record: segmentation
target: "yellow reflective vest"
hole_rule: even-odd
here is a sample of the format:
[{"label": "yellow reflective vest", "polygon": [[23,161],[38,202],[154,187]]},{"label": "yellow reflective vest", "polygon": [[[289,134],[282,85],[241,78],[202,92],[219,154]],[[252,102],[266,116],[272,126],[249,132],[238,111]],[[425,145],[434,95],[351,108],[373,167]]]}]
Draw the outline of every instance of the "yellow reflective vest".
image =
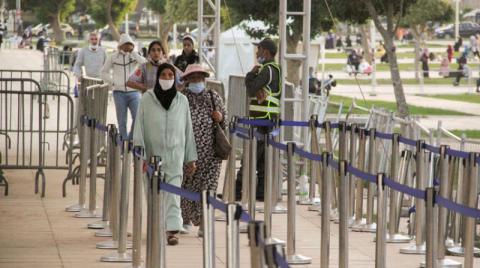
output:
[{"label": "yellow reflective vest", "polygon": [[277,91],[273,93],[271,86],[272,78],[272,74],[270,74],[270,81],[263,88],[267,93],[267,97],[265,101],[259,104],[256,98],[253,98],[250,102],[249,109],[249,113],[251,118],[260,119],[272,119],[272,117],[278,117],[280,114],[280,100],[282,85],[282,80],[280,66],[274,62],[270,62],[261,66],[260,72],[265,68],[271,67],[270,70],[278,72],[278,77],[279,81],[278,85],[279,87]]}]

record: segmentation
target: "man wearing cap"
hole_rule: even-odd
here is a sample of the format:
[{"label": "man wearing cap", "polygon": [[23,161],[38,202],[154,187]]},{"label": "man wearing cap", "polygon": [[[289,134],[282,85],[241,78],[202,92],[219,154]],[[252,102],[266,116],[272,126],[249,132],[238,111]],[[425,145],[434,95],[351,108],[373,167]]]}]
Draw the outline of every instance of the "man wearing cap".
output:
[{"label": "man wearing cap", "polygon": [[[248,96],[252,97],[249,107],[249,117],[253,119],[261,119],[274,120],[280,117],[280,103],[281,87],[282,83],[280,66],[274,60],[277,51],[277,47],[273,40],[266,38],[257,44],[257,60],[260,65],[256,65],[246,76],[245,81]],[[256,197],[258,200],[263,201],[264,195],[264,141],[257,141],[257,173],[258,179]],[[238,200],[241,196],[242,172],[241,167],[237,175],[236,188],[236,194]],[[265,133],[269,132],[273,129],[265,127],[259,127],[258,131]]]},{"label": "man wearing cap", "polygon": [[[132,139],[134,122],[140,99],[140,93],[135,89],[128,87],[126,84],[132,72],[136,69],[137,65],[145,63],[147,60],[134,51],[134,43],[130,36],[126,34],[122,34],[118,44],[118,50],[108,57],[101,71],[101,78],[113,88],[113,95],[115,106],[119,131],[123,140]],[[129,134],[127,132],[127,115],[129,109],[133,121],[131,126],[131,130]]]}]

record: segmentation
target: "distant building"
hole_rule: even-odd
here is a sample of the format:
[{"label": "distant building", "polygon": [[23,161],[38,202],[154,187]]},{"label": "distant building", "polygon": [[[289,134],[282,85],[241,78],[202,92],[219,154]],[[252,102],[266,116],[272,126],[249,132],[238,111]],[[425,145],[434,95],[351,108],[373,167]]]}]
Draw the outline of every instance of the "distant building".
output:
[{"label": "distant building", "polygon": [[[460,0],[460,5],[462,9],[467,8],[471,9],[480,8],[480,1],[478,0]],[[455,2],[455,0],[451,1],[454,2]]]}]

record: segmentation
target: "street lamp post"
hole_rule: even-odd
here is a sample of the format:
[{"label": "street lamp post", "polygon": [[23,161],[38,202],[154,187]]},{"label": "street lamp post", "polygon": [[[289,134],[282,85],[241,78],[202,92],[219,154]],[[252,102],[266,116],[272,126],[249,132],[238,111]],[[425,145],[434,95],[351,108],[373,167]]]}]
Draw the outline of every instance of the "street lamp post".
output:
[{"label": "street lamp post", "polygon": [[462,0],[455,0],[455,40],[458,40],[459,36],[459,9],[460,1]]}]

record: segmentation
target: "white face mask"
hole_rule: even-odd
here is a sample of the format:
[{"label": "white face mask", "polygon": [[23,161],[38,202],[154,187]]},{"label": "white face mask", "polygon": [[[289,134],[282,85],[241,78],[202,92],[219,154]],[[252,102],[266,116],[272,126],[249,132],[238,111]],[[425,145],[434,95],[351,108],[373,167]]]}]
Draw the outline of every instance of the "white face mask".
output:
[{"label": "white face mask", "polygon": [[161,88],[161,89],[165,91],[170,89],[172,88],[174,84],[174,80],[169,80],[159,79],[158,82],[159,80],[159,84]]},{"label": "white face mask", "polygon": [[90,50],[94,50],[98,49],[98,45],[91,45],[93,44],[89,45]]}]

